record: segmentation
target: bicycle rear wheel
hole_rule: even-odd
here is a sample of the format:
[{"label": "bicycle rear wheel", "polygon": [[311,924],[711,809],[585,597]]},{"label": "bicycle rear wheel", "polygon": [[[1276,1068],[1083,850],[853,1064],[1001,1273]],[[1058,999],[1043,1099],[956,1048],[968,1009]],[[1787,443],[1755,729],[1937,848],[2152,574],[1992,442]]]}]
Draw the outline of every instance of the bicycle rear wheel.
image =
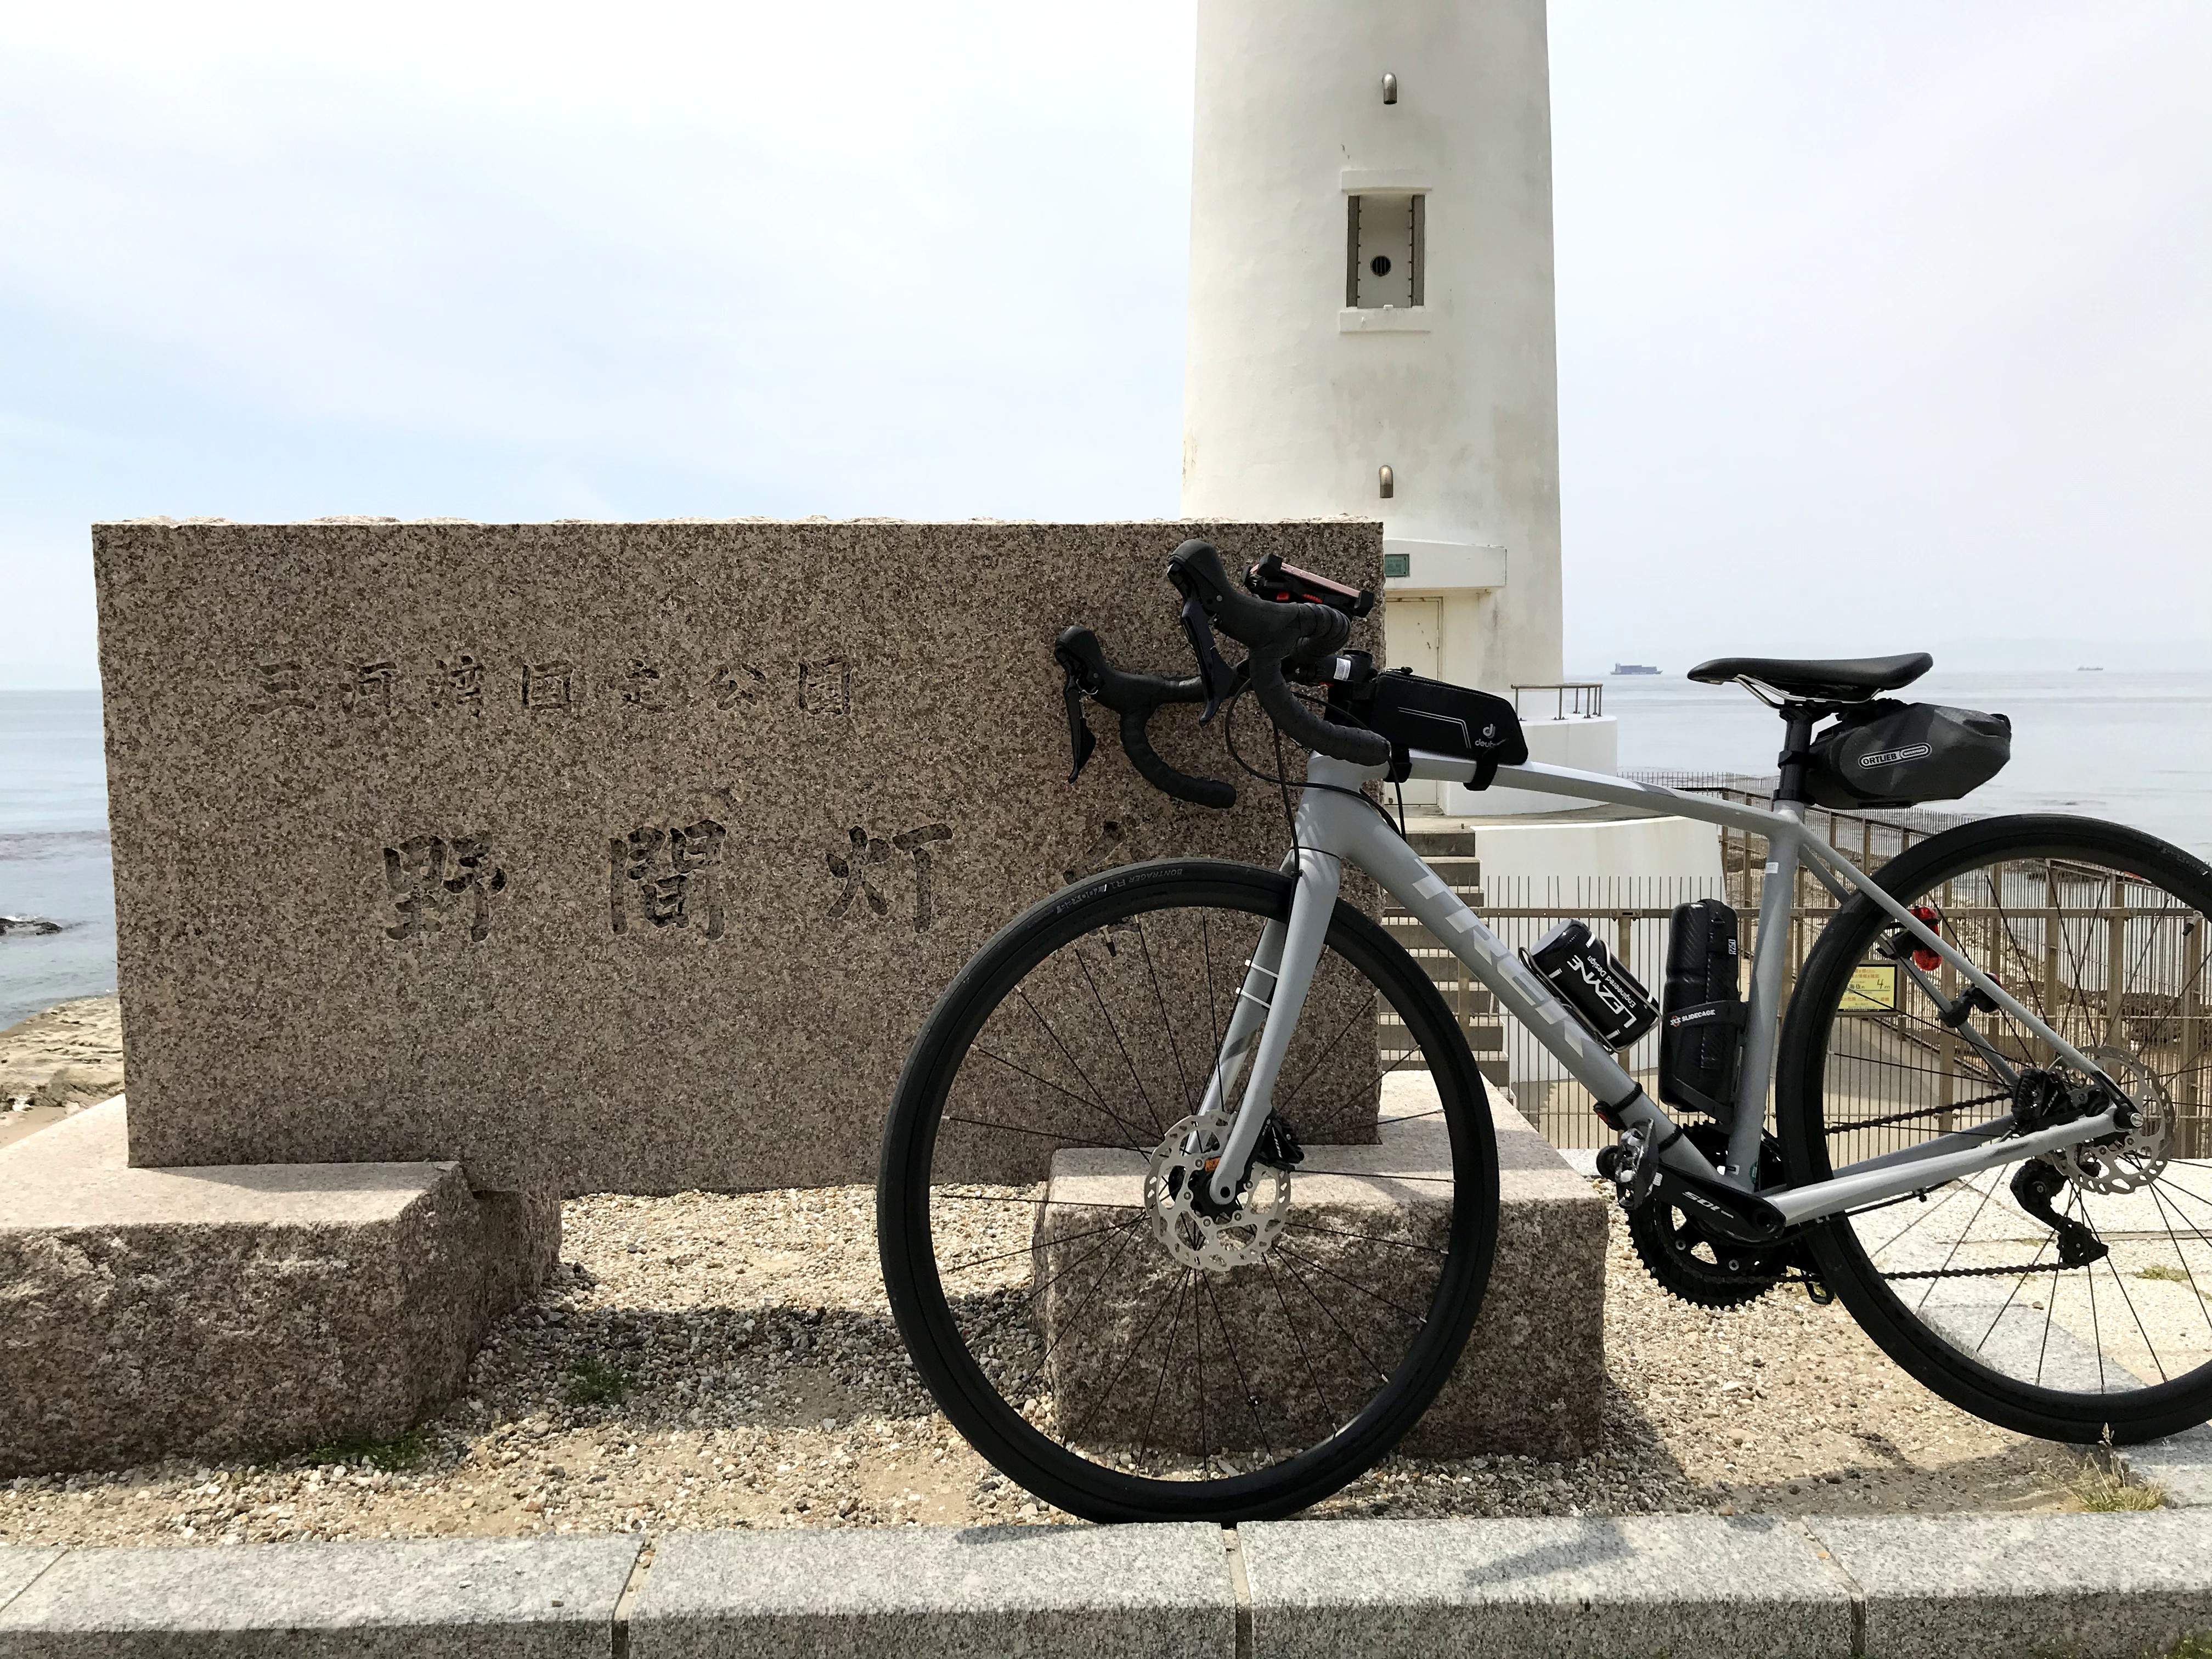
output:
[{"label": "bicycle rear wheel", "polygon": [[[2208,1140],[2205,959],[2212,869],[2140,831],[2083,819],[2041,816],[1990,819],[1933,837],[1886,866],[1876,880],[1895,897],[1940,916],[1944,937],[2128,1092],[2143,1114],[2140,1127],[2112,1141],[2004,1166],[1818,1225],[1809,1240],[1820,1270],[1871,1338],[1929,1388],[1990,1421],[2046,1439],[2129,1442],[2161,1437],[2212,1418],[2212,1140]],[[1905,970],[1910,946],[1870,901],[1859,896],[1840,909],[1808,960],[1785,1024],[1777,1085],[1778,1129],[1793,1182],[1818,1181],[1848,1164],[2021,1113],[2038,1122],[2101,1109],[2084,1078],[2012,1018],[1983,1008],[1955,1025],[1938,1017],[1964,988],[1954,969],[1932,969],[1934,999]]]},{"label": "bicycle rear wheel", "polygon": [[908,1060],[888,1127],[878,1194],[878,1243],[892,1310],[911,1355],[948,1419],[997,1467],[1048,1502],[1095,1521],[1264,1519],[1307,1506],[1361,1474],[1409,1429],[1446,1380],[1474,1320],[1495,1247],[1498,1161],[1483,1087],[1451,1013],[1419,967],[1370,919],[1340,902],[1273,1100],[1304,1152],[1260,1164],[1235,1209],[1212,1207],[1197,1178],[1228,1121],[1199,1115],[1226,1025],[1264,929],[1288,919],[1294,883],[1238,864],[1177,860],[1109,872],[1037,904],[982,950],[945,993]]}]

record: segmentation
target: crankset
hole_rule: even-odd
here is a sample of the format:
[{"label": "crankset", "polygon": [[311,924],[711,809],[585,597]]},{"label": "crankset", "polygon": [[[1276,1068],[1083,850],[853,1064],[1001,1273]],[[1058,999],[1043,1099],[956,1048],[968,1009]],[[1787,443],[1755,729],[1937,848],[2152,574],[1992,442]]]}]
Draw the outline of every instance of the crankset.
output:
[{"label": "crankset", "polygon": [[[1762,1297],[1803,1264],[1797,1246],[1787,1242],[1752,1244],[1729,1239],[1703,1224],[1697,1207],[1671,1182],[1662,1181],[1639,1202],[1626,1207],[1626,1224],[1631,1243],[1650,1277],[1670,1294],[1693,1305],[1718,1310],[1741,1306]],[[1718,1124],[1701,1123],[1686,1127],[1683,1133],[1701,1154],[1717,1164],[1726,1158],[1728,1135]],[[1783,1182],[1781,1150],[1773,1135],[1762,1136],[1758,1184],[1767,1188]]]}]

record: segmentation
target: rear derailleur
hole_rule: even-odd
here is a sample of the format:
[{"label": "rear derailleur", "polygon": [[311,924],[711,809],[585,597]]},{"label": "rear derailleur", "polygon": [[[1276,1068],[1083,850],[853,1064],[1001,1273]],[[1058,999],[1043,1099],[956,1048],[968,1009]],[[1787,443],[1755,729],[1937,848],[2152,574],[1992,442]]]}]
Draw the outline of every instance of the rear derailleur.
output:
[{"label": "rear derailleur", "polygon": [[[1715,1200],[1663,1175],[1656,1149],[1648,1146],[1640,1131],[1632,1129],[1620,1143],[1600,1151],[1599,1172],[1614,1183],[1632,1248],[1649,1275],[1667,1292],[1692,1305],[1718,1310],[1746,1305],[1784,1282],[1802,1282],[1816,1304],[1833,1301],[1832,1294],[1818,1278],[1801,1243],[1790,1238],[1755,1243],[1733,1238],[1705,1218],[1720,1212]],[[1727,1132],[1716,1123],[1698,1123],[1678,1130],[1708,1161],[1718,1164],[1727,1157]],[[1780,1148],[1773,1135],[1762,1136],[1757,1186],[1779,1186],[1784,1181]]]}]

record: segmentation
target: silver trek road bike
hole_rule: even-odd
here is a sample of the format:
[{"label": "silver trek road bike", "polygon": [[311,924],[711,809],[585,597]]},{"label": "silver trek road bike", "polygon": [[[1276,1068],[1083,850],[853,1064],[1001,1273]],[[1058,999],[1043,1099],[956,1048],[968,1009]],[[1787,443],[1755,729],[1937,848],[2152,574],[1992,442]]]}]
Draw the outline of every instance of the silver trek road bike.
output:
[{"label": "silver trek road bike", "polygon": [[[1347,642],[1371,598],[1269,559],[1233,582],[1210,545],[1187,542],[1170,562],[1200,667],[1188,679],[1121,672],[1085,629],[1060,639],[1078,770],[1092,746],[1083,708],[1107,707],[1138,769],[1170,794],[1221,806],[1233,789],[1170,769],[1146,739],[1146,721],[1165,703],[1230,704],[1249,692],[1307,763],[1267,779],[1296,805],[1281,869],[1174,858],[1108,871],[1041,901],[993,939],[946,989],[908,1060],[887,1132],[878,1190],[879,1248],[896,1323],[946,1417],[999,1468],[1051,1504],[1095,1520],[1268,1518],[1312,1504],[1406,1442],[1444,1389],[1514,1389],[1510,1357],[1454,1376],[1489,1277],[1498,1221],[1498,1146],[1462,1018],[1437,986],[1464,968],[1586,1088],[1618,1139],[1601,1156],[1640,1259],[1665,1288],[1701,1306],[1736,1307],[1790,1284],[1842,1304],[1891,1358],[1940,1395],[2002,1426],[2061,1441],[2136,1443],[2212,1418],[2212,1146],[2207,1143],[2203,984],[2212,869],[2137,830],[2059,815],[1987,818],[1929,837],[1869,875],[1805,829],[1807,805],[1870,783],[1879,799],[1948,798],[2001,765],[2009,732],[2002,718],[1883,699],[1929,667],[1927,656],[1838,661],[1724,659],[1692,678],[1742,684],[1778,710],[1786,736],[1771,811],[1530,762],[1509,705],[1474,690],[1377,671]],[[1407,844],[1371,787],[1402,777],[1491,782],[1743,830],[1766,842],[1754,951],[1740,981],[1733,912],[1676,913],[1657,1073],[1626,1070],[1625,1045],[1660,1016],[1650,995],[1573,924],[1518,955]],[[1417,960],[1340,889],[1363,872],[1456,959]],[[1839,902],[1789,986],[1784,985],[1800,866]],[[1233,667],[1216,653],[1217,633],[1247,653]]]}]

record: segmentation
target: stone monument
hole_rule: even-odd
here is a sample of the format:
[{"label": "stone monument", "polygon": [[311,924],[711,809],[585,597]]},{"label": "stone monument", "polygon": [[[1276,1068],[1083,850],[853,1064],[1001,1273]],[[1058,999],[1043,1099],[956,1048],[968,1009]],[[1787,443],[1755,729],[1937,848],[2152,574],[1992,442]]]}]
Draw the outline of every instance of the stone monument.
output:
[{"label": "stone monument", "polygon": [[[1343,520],[1273,525],[831,522],[111,524],[95,530],[123,1006],[131,1055],[130,1158],[140,1166],[453,1159],[477,1190],[655,1193],[866,1182],[903,1055],[939,990],[994,930],[1073,875],[1170,851],[1277,863],[1285,842],[1276,792],[1253,788],[1228,812],[1176,803],[1142,783],[1110,738],[1073,788],[1053,637],[1083,621],[1132,667],[1188,672],[1165,558],[1187,534],[1213,538],[1233,564],[1268,553],[1379,590],[1379,527]],[[1155,718],[1162,753],[1188,771],[1224,774],[1219,736],[1180,707]]]}]

